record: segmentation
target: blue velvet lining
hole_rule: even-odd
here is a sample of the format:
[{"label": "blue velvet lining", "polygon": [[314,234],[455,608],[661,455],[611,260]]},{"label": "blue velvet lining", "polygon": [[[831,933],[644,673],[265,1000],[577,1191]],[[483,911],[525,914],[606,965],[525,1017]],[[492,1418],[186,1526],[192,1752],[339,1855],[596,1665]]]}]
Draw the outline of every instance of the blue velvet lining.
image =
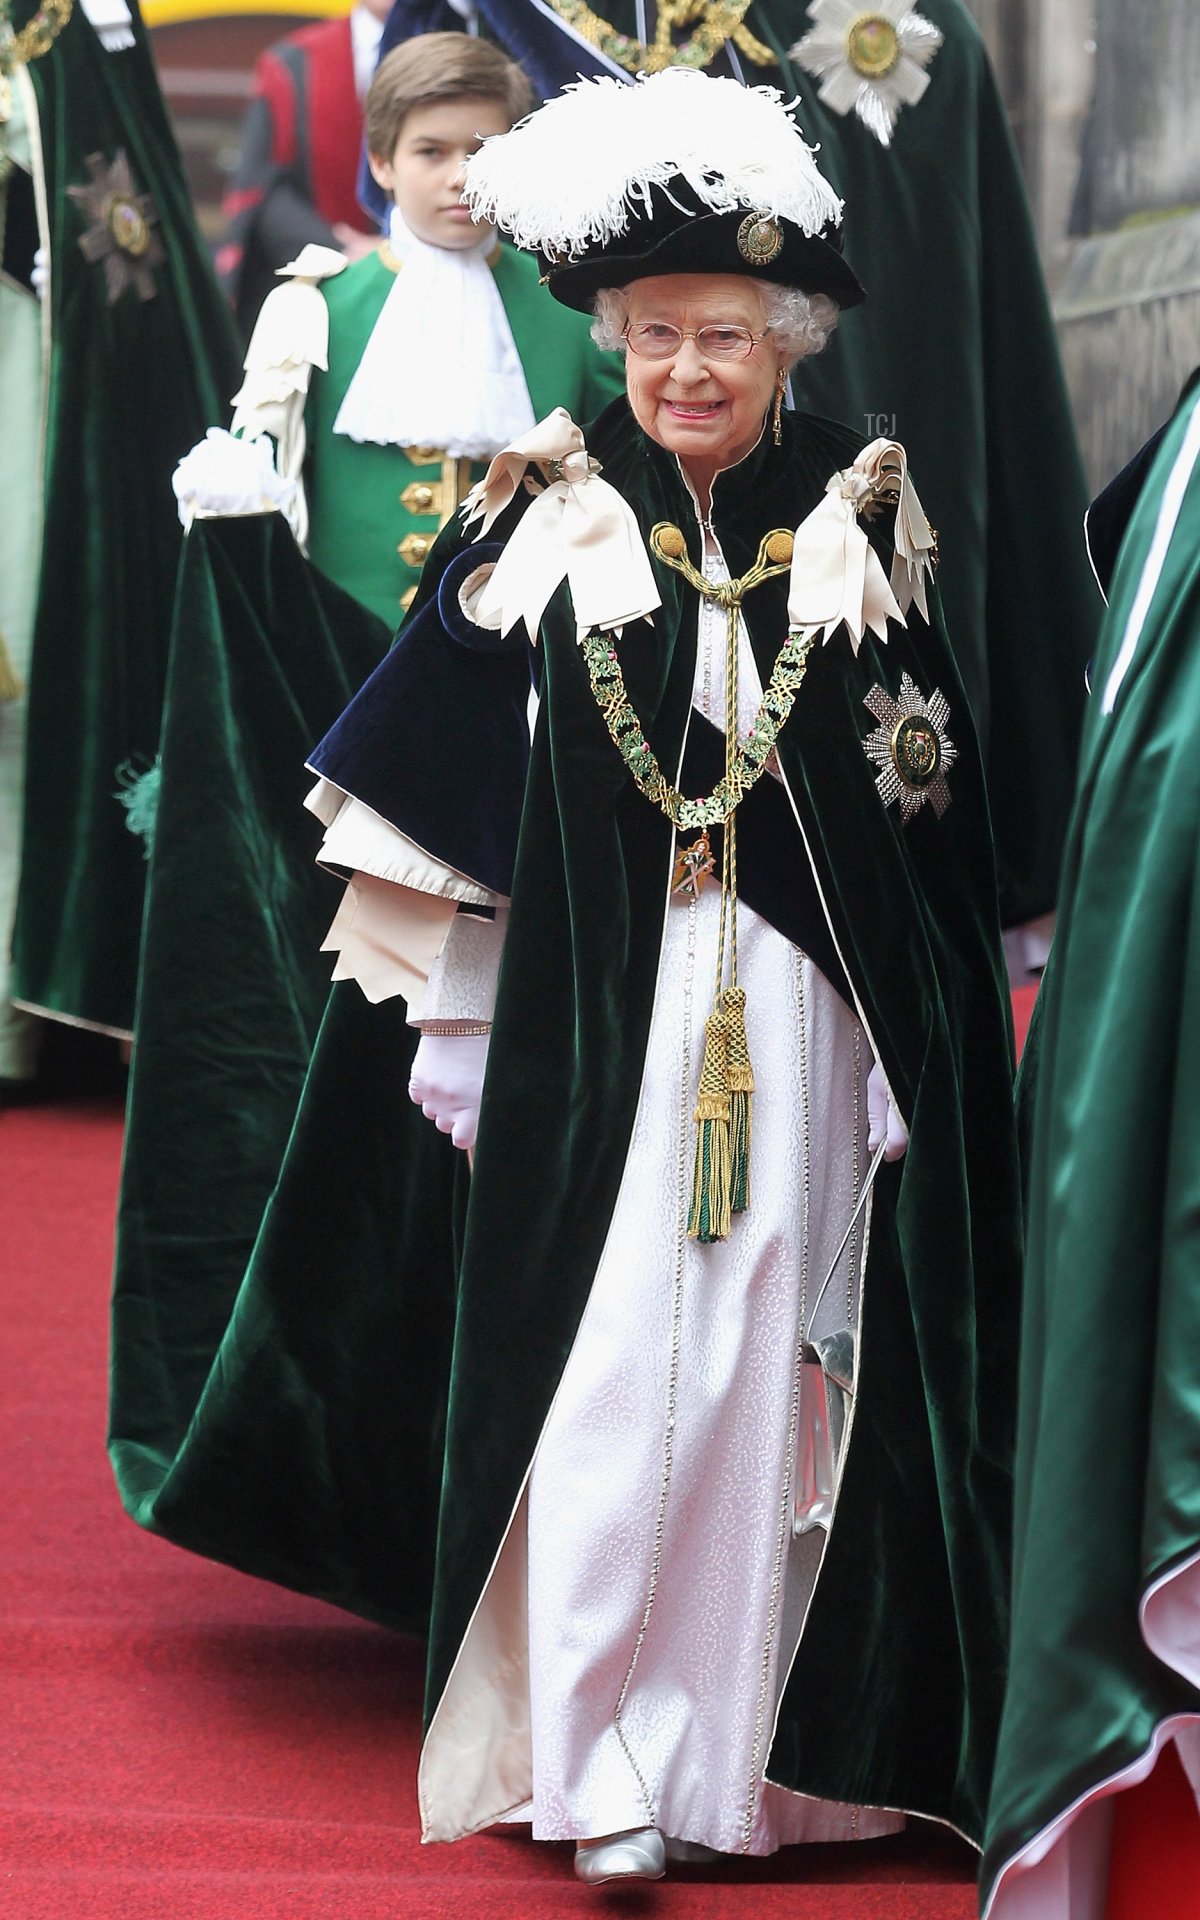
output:
[{"label": "blue velvet lining", "polygon": [[[393,647],[310,758],[311,768],[370,808],[431,855],[499,895],[510,895],[529,756],[527,706],[530,682],[526,641],[518,633],[503,641],[466,621],[457,604],[457,589],[468,572],[499,554],[499,545],[473,546],[449,562],[438,591],[409,621]],[[487,780],[475,778],[473,764],[464,765],[459,743],[466,741],[488,772]]]}]

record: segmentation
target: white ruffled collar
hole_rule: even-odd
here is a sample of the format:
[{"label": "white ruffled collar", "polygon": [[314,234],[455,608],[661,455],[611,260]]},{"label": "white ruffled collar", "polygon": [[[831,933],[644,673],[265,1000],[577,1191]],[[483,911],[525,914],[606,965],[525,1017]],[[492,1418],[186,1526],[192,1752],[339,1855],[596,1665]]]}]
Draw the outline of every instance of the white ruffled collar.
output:
[{"label": "white ruffled collar", "polygon": [[361,443],[435,446],[454,458],[488,458],[534,424],[533,406],[508,318],[489,263],[497,243],[491,228],[470,249],[454,250],[429,245],[408,228],[397,208],[392,211],[387,242],[399,268],[335,420],[333,431]]}]

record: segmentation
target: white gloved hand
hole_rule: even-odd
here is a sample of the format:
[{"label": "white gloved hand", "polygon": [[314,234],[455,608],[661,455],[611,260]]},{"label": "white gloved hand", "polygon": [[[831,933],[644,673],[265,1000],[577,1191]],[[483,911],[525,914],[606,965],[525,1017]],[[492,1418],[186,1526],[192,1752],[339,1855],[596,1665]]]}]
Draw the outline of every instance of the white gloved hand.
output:
[{"label": "white gloved hand", "polygon": [[900,1159],[907,1150],[909,1134],[890,1095],[882,1068],[877,1061],[872,1067],[867,1079],[868,1137],[868,1151],[874,1154],[885,1141],[884,1161],[891,1162]]},{"label": "white gloved hand", "polygon": [[436,1125],[439,1130],[450,1135],[455,1146],[467,1151],[475,1146],[489,1041],[489,1035],[422,1035],[415,1054],[409,1084],[409,1096]]},{"label": "white gloved hand", "polygon": [[49,253],[45,247],[39,245],[34,254],[30,278],[32,288],[40,302],[45,299],[50,277]]},{"label": "white gloved hand", "polygon": [[205,437],[180,460],[171,477],[181,523],[187,531],[196,517],[241,517],[279,509],[285,510],[296,491],[295,483],[278,475],[272,445],[267,437],[241,438],[219,428],[208,428]]}]

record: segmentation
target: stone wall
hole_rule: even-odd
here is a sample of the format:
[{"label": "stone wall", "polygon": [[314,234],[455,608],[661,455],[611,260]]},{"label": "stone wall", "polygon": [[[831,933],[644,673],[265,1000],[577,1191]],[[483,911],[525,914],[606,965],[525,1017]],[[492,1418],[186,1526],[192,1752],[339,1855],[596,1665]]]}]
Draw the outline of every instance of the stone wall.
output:
[{"label": "stone wall", "polygon": [[1200,352],[1200,0],[966,0],[992,52],[1021,155],[1089,477],[1098,488],[1165,418]]}]

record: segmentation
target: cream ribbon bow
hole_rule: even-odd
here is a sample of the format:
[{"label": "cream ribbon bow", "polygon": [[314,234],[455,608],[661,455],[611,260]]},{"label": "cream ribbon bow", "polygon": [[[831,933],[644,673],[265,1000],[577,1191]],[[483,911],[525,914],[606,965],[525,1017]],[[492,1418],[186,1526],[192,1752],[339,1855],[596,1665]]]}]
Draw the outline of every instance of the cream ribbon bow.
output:
[{"label": "cream ribbon bow", "polygon": [[313,368],[328,370],[329,315],[320,282],[341,273],[348,264],[343,254],[311,242],[277,274],[282,284],[269,293],[260,311],[244,360],[245,380],[235,397],[230,432],[242,438],[269,434],[276,442],[276,467],[282,479],[294,484],[283,510],[303,550],[308,538],[308,508],[302,479],[306,448],[305,408]]},{"label": "cream ribbon bow", "polygon": [[[796,530],[789,586],[789,624],[794,628],[823,630],[826,643],[844,620],[856,652],[868,627],[886,642],[889,617],[905,624],[906,610],[915,602],[924,618],[928,618],[925,574],[931,574],[934,537],[908,473],[905,449],[897,442],[878,438],[861,451],[852,466],[830,477],[823,500]],[[860,522],[860,514],[872,503],[896,501],[895,554],[889,582]]]},{"label": "cream ribbon bow", "polygon": [[[521,618],[534,642],[544,609],[561,580],[567,578],[580,631],[609,630],[650,615],[661,603],[646,547],[631,508],[611,485],[599,478],[598,465],[589,458],[582,432],[565,409],[557,408],[495,456],[482,480],[471,489],[463,508],[466,526],[479,525],[475,540],[483,538],[523,484],[534,495],[473,607],[476,624],[506,633]],[[539,489],[526,473],[531,462],[542,470],[547,484]]]}]

